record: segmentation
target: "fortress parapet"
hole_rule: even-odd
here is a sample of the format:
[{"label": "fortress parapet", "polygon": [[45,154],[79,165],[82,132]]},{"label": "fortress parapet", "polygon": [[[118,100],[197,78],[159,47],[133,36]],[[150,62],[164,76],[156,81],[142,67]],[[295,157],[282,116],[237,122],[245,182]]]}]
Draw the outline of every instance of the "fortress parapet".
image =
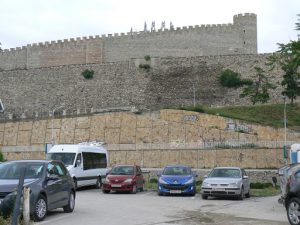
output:
[{"label": "fortress parapet", "polygon": [[257,15],[250,13],[234,15],[233,19],[233,23],[223,24],[211,24],[181,27],[148,31],[117,33],[98,36],[80,37],[60,40],[35,43],[20,47],[3,50],[0,54],[0,69],[6,70],[55,66],[75,64],[85,64],[94,63],[113,62],[125,60],[132,58],[142,58],[146,55],[153,57],[167,57],[171,56],[178,57],[188,57],[210,55],[251,54],[257,54]]}]

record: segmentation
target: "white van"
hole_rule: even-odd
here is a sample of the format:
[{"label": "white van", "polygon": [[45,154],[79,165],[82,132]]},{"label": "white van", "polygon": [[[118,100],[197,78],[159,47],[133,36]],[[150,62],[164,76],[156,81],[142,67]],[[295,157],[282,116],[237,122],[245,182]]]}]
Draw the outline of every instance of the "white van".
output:
[{"label": "white van", "polygon": [[107,171],[108,159],[108,154],[102,143],[94,142],[86,142],[78,144],[67,144],[55,145],[51,148],[47,154],[47,160],[59,160],[63,162],[67,168],[70,174],[74,181],[76,188],[84,186],[94,185],[98,188],[101,188],[102,180],[105,176]]}]

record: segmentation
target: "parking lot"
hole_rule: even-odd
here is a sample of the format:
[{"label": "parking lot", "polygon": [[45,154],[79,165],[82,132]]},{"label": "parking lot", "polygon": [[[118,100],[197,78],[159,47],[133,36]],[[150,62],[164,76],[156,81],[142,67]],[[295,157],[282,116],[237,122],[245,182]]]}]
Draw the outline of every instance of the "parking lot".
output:
[{"label": "parking lot", "polygon": [[137,194],[120,194],[116,193],[108,194],[103,194],[100,190],[94,189],[86,189],[77,191],[75,211],[69,214],[63,213],[62,209],[51,211],[43,222],[37,224],[74,225],[80,225],[84,224],[89,225],[97,224],[110,225],[189,225],[205,224],[214,225],[220,224],[233,225],[248,225],[252,224],[259,225],[289,225],[285,209],[277,202],[278,196],[263,198],[258,198],[252,197],[243,201],[231,199],[216,199],[202,200],[198,193],[195,197],[173,196],[159,196],[153,191],[138,192]]}]

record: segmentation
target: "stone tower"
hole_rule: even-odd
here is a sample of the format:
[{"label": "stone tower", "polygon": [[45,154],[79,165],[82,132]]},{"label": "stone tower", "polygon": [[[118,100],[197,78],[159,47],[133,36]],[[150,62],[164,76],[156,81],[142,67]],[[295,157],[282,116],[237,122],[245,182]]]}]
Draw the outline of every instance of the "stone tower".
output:
[{"label": "stone tower", "polygon": [[239,27],[240,31],[240,39],[241,43],[246,51],[245,53],[250,54],[257,53],[257,18],[256,14],[247,13],[245,14],[239,14],[234,16],[233,21],[235,26]]}]

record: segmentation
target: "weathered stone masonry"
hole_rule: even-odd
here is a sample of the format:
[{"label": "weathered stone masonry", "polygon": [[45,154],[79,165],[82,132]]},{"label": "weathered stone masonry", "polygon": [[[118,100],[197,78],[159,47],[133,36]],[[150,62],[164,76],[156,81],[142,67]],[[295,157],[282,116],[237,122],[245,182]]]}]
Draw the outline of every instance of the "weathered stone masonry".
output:
[{"label": "weathered stone masonry", "polygon": [[[71,65],[55,67],[4,71],[0,72],[0,95],[6,110],[3,116],[7,118],[9,113],[18,118],[24,113],[29,117],[42,112],[47,112],[64,103],[65,107],[60,110],[67,110],[69,114],[79,109],[83,112],[92,109],[100,109],[112,107],[137,107],[141,109],[159,109],[163,107],[179,107],[193,104],[193,83],[195,87],[196,104],[217,105],[237,105],[250,104],[246,99],[239,99],[240,89],[224,88],[218,83],[218,78],[222,70],[228,68],[240,73],[245,78],[255,76],[255,65],[269,71],[265,64],[268,55],[258,54],[251,55],[203,56],[187,58],[150,58],[151,68],[149,72],[143,69],[139,68],[139,64],[146,62],[142,59],[134,59],[127,61],[101,64]],[[276,89],[271,91],[271,103],[282,102],[281,93],[282,87],[278,84]],[[271,81],[275,84],[281,81],[282,74],[281,70],[274,70],[269,75]],[[85,80],[81,74],[86,69],[91,69],[95,71],[94,78],[90,80]]]},{"label": "weathered stone masonry", "polygon": [[[250,129],[249,133],[243,133],[227,130],[228,120],[222,117],[178,110],[162,110],[158,112],[154,112],[143,115],[138,115],[131,113],[107,113],[78,117],[60,117],[38,120],[25,120],[0,123],[0,148],[6,159],[45,158],[45,143],[51,143],[52,135],[55,139],[55,143],[67,143],[74,144],[84,141],[98,140],[106,142],[110,157],[110,165],[136,163],[149,168],[159,168],[172,163],[181,163],[189,165],[195,168],[211,168],[215,166],[241,166],[247,168],[277,168],[282,165],[282,149],[270,146],[251,148],[218,149],[212,148],[203,148],[203,143],[207,141],[224,142],[224,141],[235,142],[257,143],[264,142],[272,144],[277,141],[282,144],[284,132],[280,129],[252,125],[248,125]],[[300,134],[288,131],[288,140],[300,141]],[[186,119],[192,116],[198,119],[192,120]]]},{"label": "weathered stone masonry", "polygon": [[86,64],[125,61],[131,58],[142,58],[146,55],[153,57],[187,57],[211,55],[252,54],[257,54],[257,19],[255,14],[246,13],[235,15],[232,24],[225,24],[192,26],[168,30],[168,29],[151,32],[147,31],[123,33],[105,36],[106,35],[92,37],[74,38],[49,42],[29,44],[25,46],[0,52],[0,68],[4,70],[49,67],[64,65]]}]

